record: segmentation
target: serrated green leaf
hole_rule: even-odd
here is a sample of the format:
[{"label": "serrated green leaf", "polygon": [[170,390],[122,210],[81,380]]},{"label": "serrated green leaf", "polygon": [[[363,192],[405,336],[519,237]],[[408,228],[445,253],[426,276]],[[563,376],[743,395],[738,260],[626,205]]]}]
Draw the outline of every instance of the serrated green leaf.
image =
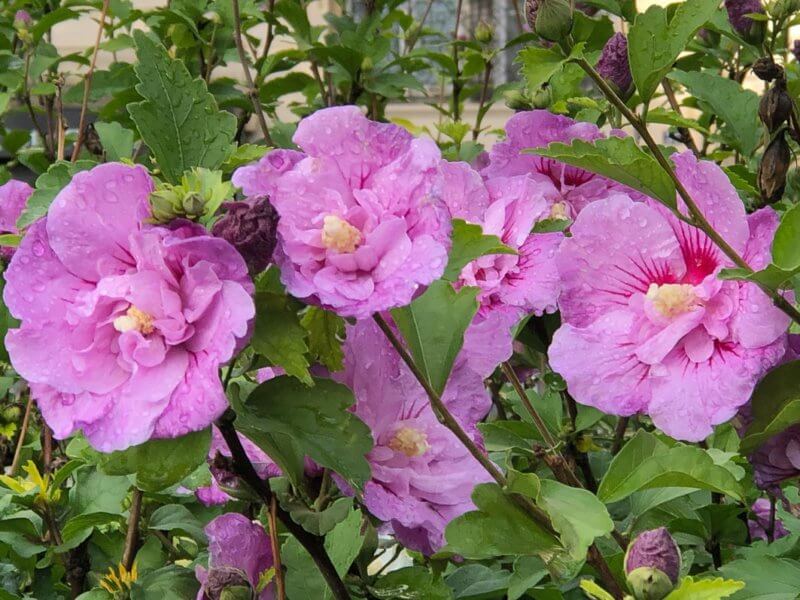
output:
[{"label": "serrated green leaf", "polygon": [[687,576],[682,579],[679,586],[668,595],[665,600],[719,600],[723,598],[727,598],[745,587],[745,582],[733,580],[728,580],[720,578],[710,579],[695,579]]},{"label": "serrated green leaf", "polygon": [[196,467],[205,461],[210,444],[211,432],[209,428],[201,431],[194,432],[178,438],[164,439],[154,439],[139,445],[131,447],[125,450],[99,456],[99,466],[102,471],[110,475],[120,475],[135,474],[137,488],[149,492],[157,492],[176,484],[191,473]]},{"label": "serrated green leaf", "polygon": [[193,167],[218,168],[230,154],[236,129],[236,119],[233,114],[219,110],[215,99],[207,90],[205,82],[200,79],[193,79],[183,61],[170,58],[163,46],[141,31],[134,31],[137,53],[136,74],[139,80],[135,90],[145,99],[140,102],[129,104],[127,108],[143,139],[154,155],[165,178],[172,183],[178,183],[184,171]]},{"label": "serrated green leaf", "polygon": [[608,469],[599,487],[597,495],[599,499],[608,504],[622,499],[639,490],[668,487],[687,487],[710,490],[729,495],[736,500],[741,499],[743,494],[741,486],[726,468],[715,464],[710,455],[701,448],[679,444],[670,448],[651,434],[640,429],[615,457]]},{"label": "serrated green leaf", "polygon": [[270,479],[271,489],[276,495],[282,507],[290,514],[291,518],[306,530],[315,535],[325,535],[339,523],[345,520],[351,512],[353,502],[351,498],[346,497],[337,499],[323,510],[318,510],[308,506],[304,500],[296,495],[288,479],[280,477]]},{"label": "serrated green leaf", "polygon": [[[269,454],[272,444],[285,448],[294,448],[298,457],[309,456],[320,465],[330,468],[356,487],[361,487],[370,476],[370,468],[365,456],[372,448],[373,442],[369,428],[348,409],[354,402],[353,394],[347,387],[328,379],[314,379],[314,387],[308,387],[291,377],[280,376],[261,384],[249,395],[237,419],[237,427],[255,443],[261,446],[264,441],[264,434],[270,436],[263,448]],[[279,457],[272,456],[282,468]]]},{"label": "serrated green leaf", "polygon": [[300,323],[308,333],[308,346],[311,356],[323,365],[329,370],[334,372],[343,369],[343,353],[340,340],[344,338],[344,320],[333,312],[312,305],[302,316]]},{"label": "serrated green leaf", "polygon": [[240,144],[233,152],[222,165],[221,168],[224,173],[230,173],[239,167],[258,160],[264,156],[270,149],[268,146],[263,146],[251,144]]},{"label": "serrated green leaf", "polygon": [[469,559],[483,559],[509,555],[533,555],[555,549],[559,547],[556,539],[523,511],[498,485],[486,483],[477,485],[471,494],[477,510],[469,512],[456,518],[447,525],[445,535],[447,542],[447,549]]},{"label": "serrated green leaf", "polygon": [[791,361],[770,371],[757,385],[751,398],[752,420],[746,431],[741,444],[741,451],[746,454],[751,453],[770,438],[791,426],[800,422],[800,361]]},{"label": "serrated green leaf", "polygon": [[645,102],[649,101],[663,78],[672,67],[678,57],[695,34],[715,13],[719,3],[717,0],[688,0],[680,3],[669,20],[667,8],[659,6],[650,6],[646,12],[638,14],[628,35],[628,52],[631,71],[640,96]]},{"label": "serrated green leaf", "polygon": [[[521,65],[521,71],[525,80],[528,91],[532,93],[536,91],[562,68],[567,59],[554,49],[547,49],[534,46],[530,46],[520,51],[515,61]],[[570,54],[570,59],[579,57],[583,50],[583,43],[578,43]]]},{"label": "serrated green leaf", "polygon": [[313,385],[313,381],[308,370],[309,366],[307,355],[309,349],[306,342],[307,332],[301,323],[296,310],[291,306],[278,279],[277,270],[271,268],[263,277],[268,278],[269,282],[264,286],[259,285],[256,294],[256,322],[251,344],[255,351],[269,359],[273,365],[284,368],[287,373],[297,378],[308,386]]},{"label": "serrated green leaf", "polygon": [[374,586],[370,587],[370,595],[379,600],[451,600],[453,595],[449,587],[439,578],[423,567],[413,566],[390,572],[378,579]]},{"label": "serrated green leaf", "polygon": [[576,138],[571,145],[560,143],[553,143],[546,147],[529,149],[525,152],[551,158],[604,176],[624,184],[662,202],[673,209],[676,205],[675,187],[671,179],[652,156],[640,149],[631,137],[620,138],[616,137],[597,139],[593,144]]},{"label": "serrated green leaf", "polygon": [[496,235],[485,235],[480,225],[472,224],[460,219],[453,219],[452,243],[447,266],[444,273],[443,278],[449,281],[457,281],[463,267],[481,256],[492,254],[518,254],[515,250],[507,246]]},{"label": "serrated green leaf", "polygon": [[673,71],[668,77],[685,86],[693,96],[709,105],[718,119],[725,123],[726,139],[732,146],[748,156],[755,150],[761,140],[762,128],[757,118],[759,101],[758,95],[751,90],[745,89],[737,81],[707,72],[693,72]]},{"label": "serrated green leaf", "polygon": [[416,364],[436,392],[442,394],[454,362],[463,344],[464,333],[470,324],[478,308],[477,296],[479,288],[463,287],[457,293],[450,283],[444,280],[438,280],[431,284],[424,294],[413,301],[410,305],[392,310],[392,316],[408,346]]}]

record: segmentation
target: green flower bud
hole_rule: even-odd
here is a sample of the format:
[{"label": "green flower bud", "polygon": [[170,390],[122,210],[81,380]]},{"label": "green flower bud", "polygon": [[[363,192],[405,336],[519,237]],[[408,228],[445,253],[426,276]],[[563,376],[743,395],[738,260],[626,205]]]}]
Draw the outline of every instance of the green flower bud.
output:
[{"label": "green flower bud", "polygon": [[476,27],[474,34],[475,40],[481,43],[488,44],[493,41],[495,32],[493,26],[488,22],[484,20],[481,20]]},{"label": "green flower bud", "polygon": [[532,108],[531,102],[521,91],[512,89],[504,92],[503,95],[506,105],[513,110],[528,110]]},{"label": "green flower bud", "polygon": [[182,218],[196,221],[207,222],[216,212],[222,203],[233,196],[233,186],[228,182],[222,182],[222,172],[199,168],[195,168],[184,174],[179,185],[164,183],[158,184],[156,190],[150,194],[150,200],[153,222],[165,224],[177,218]]},{"label": "green flower bud", "polygon": [[640,567],[630,572],[627,577],[628,584],[636,600],[661,600],[667,596],[673,589],[674,585],[668,576],[662,571],[653,567]]},{"label": "green flower bud", "polygon": [[566,38],[572,30],[573,22],[573,6],[571,0],[526,0],[526,14],[529,26],[538,35],[548,41],[558,42]]},{"label": "green flower bud", "polygon": [[220,596],[220,600],[252,600],[253,596],[251,589],[249,587],[239,586],[229,587],[221,591]]},{"label": "green flower bud", "polygon": [[360,67],[362,72],[367,72],[371,71],[374,67],[374,63],[371,57],[365,56],[362,60]]}]

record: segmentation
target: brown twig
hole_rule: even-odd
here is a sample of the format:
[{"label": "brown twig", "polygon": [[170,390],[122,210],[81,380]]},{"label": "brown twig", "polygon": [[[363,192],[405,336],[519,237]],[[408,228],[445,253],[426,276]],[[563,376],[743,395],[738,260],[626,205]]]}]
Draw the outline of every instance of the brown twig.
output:
[{"label": "brown twig", "polygon": [[42,423],[42,455],[43,471],[45,474],[51,472],[52,466],[53,442],[52,431],[46,423]]},{"label": "brown twig", "polygon": [[128,572],[132,569],[136,554],[139,538],[138,530],[141,513],[143,492],[137,488],[133,489],[131,504],[129,511],[129,517],[127,525],[127,530],[124,548],[122,558],[122,565]]},{"label": "brown twig", "polygon": [[285,587],[280,550],[279,538],[277,528],[277,499],[273,494],[269,508],[269,530],[273,559],[273,564],[275,571],[275,577],[278,600],[286,600]]},{"label": "brown twig", "polygon": [[459,67],[458,37],[463,0],[458,0],[456,10],[455,25],[453,35],[453,60],[455,71],[452,83],[453,111],[453,121],[460,121],[460,102],[461,84],[459,80],[461,76],[461,71]]},{"label": "brown twig", "polygon": [[64,83],[64,79],[63,76],[59,76],[56,82],[56,101],[57,133],[57,160],[63,160],[65,155],[65,131],[66,129],[63,108],[62,91]]},{"label": "brown twig", "polygon": [[46,132],[39,122],[32,104],[28,83],[32,52],[29,48],[26,52],[25,64],[23,76],[23,85],[22,96],[32,122],[35,128],[42,139],[42,143],[45,149],[46,154],[52,158],[53,154],[50,145],[50,141]]},{"label": "brown twig", "polygon": [[234,39],[242,66],[247,86],[247,95],[250,99],[266,144],[272,147],[273,143],[269,130],[261,105],[258,90],[255,86],[249,68],[249,64],[242,41],[241,19],[238,0],[231,0],[232,4],[234,21]]},{"label": "brown twig", "polygon": [[78,129],[78,136],[74,146],[71,158],[71,162],[76,162],[78,158],[84,139],[84,132],[86,116],[93,76],[99,51],[99,47],[104,29],[105,21],[109,6],[109,0],[103,0],[99,21],[99,25],[96,37],[89,69],[84,77],[84,87]]},{"label": "brown twig", "polygon": [[[230,407],[215,423],[226,442],[231,452],[233,467],[238,476],[255,492],[266,506],[271,506],[273,495],[268,481],[261,478],[257,473],[245,451],[233,425],[237,414]],[[350,600],[350,596],[335,567],[331,561],[324,546],[322,539],[313,535],[292,520],[291,516],[278,505],[276,505],[276,516],[311,556],[324,578],[336,600]]]},{"label": "brown twig", "polygon": [[14,455],[10,469],[9,475],[13,477],[16,475],[19,465],[23,445],[29,426],[30,417],[33,401],[32,395],[29,398],[25,410]]},{"label": "brown twig", "polygon": [[612,455],[616,455],[620,450],[624,443],[624,438],[629,421],[629,417],[619,417],[616,427],[612,444],[610,451]]},{"label": "brown twig", "polygon": [[[669,103],[673,111],[682,117],[682,112],[670,82],[666,77],[662,81],[662,86]],[[692,151],[695,156],[699,158],[701,154],[688,128],[684,127],[677,127],[678,131],[682,137],[683,143]]]},{"label": "brown twig", "polygon": [[479,103],[476,115],[476,121],[472,133],[473,141],[477,141],[480,132],[484,114],[484,107],[488,98],[488,92],[491,82],[491,76],[493,68],[493,64],[491,60],[487,60],[485,67],[484,76]]}]

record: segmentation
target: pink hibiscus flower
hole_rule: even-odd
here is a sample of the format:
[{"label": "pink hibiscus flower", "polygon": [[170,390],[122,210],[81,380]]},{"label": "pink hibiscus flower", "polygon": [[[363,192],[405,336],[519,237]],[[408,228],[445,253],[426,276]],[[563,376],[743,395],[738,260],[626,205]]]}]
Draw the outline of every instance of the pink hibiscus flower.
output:
[{"label": "pink hibiscus flower", "polygon": [[[720,269],[731,264],[704,234],[680,221],[659,204],[635,202],[623,194],[587,205],[572,226],[572,236],[564,241],[555,258],[564,286],[560,302],[563,325],[556,333],[549,353],[552,367],[564,376],[577,401],[616,415],[649,414],[655,424],[674,438],[699,442],[711,433],[714,425],[730,420],[749,398],[756,382],[785,352],[788,320],[754,284],[717,279]],[[741,200],[720,168],[687,152],[673,157],[678,177],[716,230],[756,269],[763,268],[770,261],[770,244],[779,219],[768,207],[747,217]]]},{"label": "pink hibiscus flower", "polygon": [[[9,233],[14,234],[18,233],[16,222],[25,208],[29,198],[34,191],[32,187],[24,182],[15,180],[11,180],[0,186],[0,233],[6,234]],[[9,258],[14,255],[14,248],[10,247],[0,247],[0,255]]]},{"label": "pink hibiscus flower", "polygon": [[[355,413],[371,428],[375,446],[367,456],[373,475],[365,486],[363,498],[366,506],[407,547],[430,555],[443,546],[443,530],[452,519],[474,508],[470,496],[475,485],[492,479],[449,430],[437,421],[425,392],[372,320],[363,320],[348,328],[345,346],[345,372],[337,376],[352,389],[356,397]],[[465,430],[480,442],[475,424],[488,413],[492,402],[482,380],[503,360],[511,355],[511,338],[509,328],[498,311],[476,326],[470,328],[442,397],[443,401]]]},{"label": "pink hibiscus flower", "polygon": [[172,229],[144,225],[149,212],[148,197],[154,185],[145,169],[111,162],[77,174],[55,199],[46,216],[29,229],[5,274],[4,301],[21,326],[8,332],[5,342],[14,367],[28,382],[46,421],[60,439],[82,428],[90,443],[101,451],[119,450],[155,437],[174,437],[205,428],[226,409],[227,401],[217,371],[246,341],[254,315],[253,288],[245,263],[233,247],[194,224],[180,222]]},{"label": "pink hibiscus flower", "polygon": [[[271,202],[281,217],[278,226],[280,242],[276,260],[281,269],[283,281],[291,295],[318,303],[344,316],[366,317],[376,312],[409,303],[419,289],[441,276],[445,268],[449,246],[450,216],[441,198],[440,153],[433,140],[416,139],[398,126],[368,121],[354,105],[321,110],[301,121],[293,140],[307,155],[289,169],[261,170],[255,186],[247,187],[245,182],[255,177],[255,171],[235,174],[234,181],[257,193],[269,193]],[[283,161],[291,164],[297,157],[293,156]]]},{"label": "pink hibiscus flower", "polygon": [[[608,197],[611,193],[623,191],[640,200],[640,195],[623,185],[596,174],[552,159],[524,153],[525,149],[543,147],[555,142],[569,144],[578,139],[590,142],[606,137],[594,124],[574,121],[568,117],[557,115],[545,110],[533,110],[516,113],[506,124],[507,137],[505,141],[495,144],[489,152],[489,163],[481,172],[485,178],[508,177],[528,174],[538,181],[552,183],[554,187],[550,197],[552,202],[551,217],[574,219],[581,210],[591,202]],[[612,130],[611,134],[620,137],[625,135],[621,130]]]},{"label": "pink hibiscus flower", "polygon": [[497,236],[506,245],[515,250],[518,254],[498,254],[482,256],[465,266],[460,275],[459,284],[480,287],[481,314],[499,307],[514,307],[520,314],[533,312],[538,315],[556,311],[560,282],[554,259],[555,253],[564,235],[558,232],[531,234],[534,224],[550,215],[556,190],[550,181],[537,180],[528,175],[495,178],[485,181],[465,163],[449,163],[444,168],[446,177],[445,198],[453,216],[481,226],[484,234]]}]

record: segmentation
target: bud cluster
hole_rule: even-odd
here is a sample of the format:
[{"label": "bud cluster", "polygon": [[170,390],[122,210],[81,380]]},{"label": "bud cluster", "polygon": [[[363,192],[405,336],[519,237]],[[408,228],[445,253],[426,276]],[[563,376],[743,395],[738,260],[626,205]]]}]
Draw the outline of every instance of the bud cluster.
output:
[{"label": "bud cluster", "polygon": [[167,183],[160,183],[150,195],[149,201],[151,205],[152,221],[156,223],[167,224],[175,219],[182,218],[197,221],[205,221],[214,215],[224,200],[232,197],[234,188],[230,182],[222,182],[222,172],[199,168],[194,168],[184,174],[180,184],[174,185]]}]

